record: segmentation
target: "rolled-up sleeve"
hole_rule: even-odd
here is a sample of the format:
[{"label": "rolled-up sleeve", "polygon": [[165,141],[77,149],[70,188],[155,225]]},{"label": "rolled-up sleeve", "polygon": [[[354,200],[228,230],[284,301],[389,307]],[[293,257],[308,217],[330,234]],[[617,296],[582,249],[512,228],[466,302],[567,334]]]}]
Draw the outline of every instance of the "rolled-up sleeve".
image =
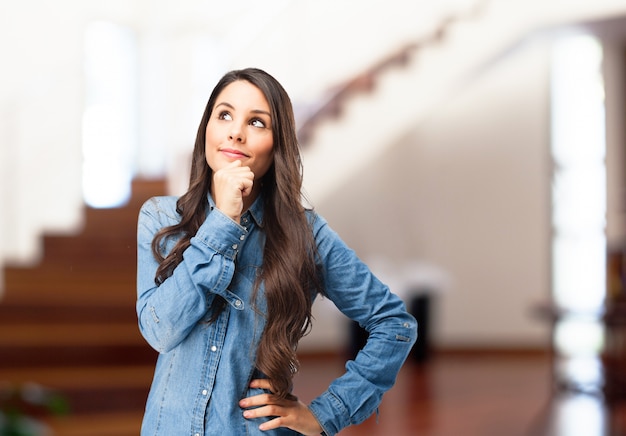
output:
[{"label": "rolled-up sleeve", "polygon": [[234,262],[240,243],[246,238],[246,230],[216,209],[209,213],[196,234],[190,241],[191,245],[183,252],[183,260],[175,269],[170,277],[157,286],[154,281],[158,263],[152,252],[152,240],[157,231],[166,226],[176,223],[177,217],[169,216],[167,211],[160,207],[160,198],[153,198],[144,204],[139,212],[137,239],[137,300],[136,307],[140,331],[148,343],[159,352],[166,352],[177,346],[189,333],[196,324],[206,313],[216,295],[221,295],[228,301],[230,297],[227,290],[234,273]]},{"label": "rolled-up sleeve", "polygon": [[314,229],[323,273],[326,296],[332,300],[339,310],[369,332],[367,343],[354,359],[347,362],[346,371],[342,376],[333,381],[324,393],[312,401],[309,407],[328,436],[336,434],[344,427],[362,422],[374,413],[379,405],[385,392],[391,388],[417,337],[417,324],[415,318],[407,312],[404,302],[375,277],[368,268],[328,225],[321,217],[317,216],[314,221]]}]

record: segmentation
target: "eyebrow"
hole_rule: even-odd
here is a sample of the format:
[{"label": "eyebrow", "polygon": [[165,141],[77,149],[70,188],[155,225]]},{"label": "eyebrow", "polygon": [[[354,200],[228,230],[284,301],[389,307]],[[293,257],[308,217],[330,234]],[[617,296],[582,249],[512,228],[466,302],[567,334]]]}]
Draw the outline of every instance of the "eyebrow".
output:
[{"label": "eyebrow", "polygon": [[[264,114],[270,117],[271,119],[271,114],[267,111],[259,109],[254,109],[250,112],[257,114]],[[220,106],[226,106],[234,110],[235,108],[233,105],[227,102],[221,102],[217,104],[216,104],[215,108],[217,108]]]}]

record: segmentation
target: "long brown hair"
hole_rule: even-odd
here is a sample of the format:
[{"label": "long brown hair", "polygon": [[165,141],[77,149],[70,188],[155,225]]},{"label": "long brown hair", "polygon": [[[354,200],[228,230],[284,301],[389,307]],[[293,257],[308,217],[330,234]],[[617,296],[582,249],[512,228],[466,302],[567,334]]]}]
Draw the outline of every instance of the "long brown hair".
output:
[{"label": "long brown hair", "polygon": [[[248,81],[262,91],[269,104],[272,122],[274,162],[262,180],[261,194],[264,204],[263,230],[266,236],[261,273],[255,285],[255,295],[259,285],[263,281],[267,303],[266,325],[261,337],[256,359],[256,366],[270,379],[276,395],[282,398],[287,398],[292,387],[292,379],[299,366],[296,354],[297,343],[311,328],[311,310],[313,293],[321,290],[320,280],[317,274],[315,260],[316,251],[314,238],[301,201],[302,165],[296,134],[292,105],[289,96],[277,80],[262,70],[251,68],[228,72],[218,83],[211,94],[198,129],[192,159],[189,190],[177,201],[177,211],[181,216],[180,223],[162,229],[156,234],[152,243],[152,251],[160,263],[155,278],[157,284],[162,283],[182,260],[183,253],[206,217],[207,197],[212,179],[212,171],[206,162],[205,151],[206,128],[218,96],[224,88],[232,82],[241,80]],[[161,251],[165,239],[180,234],[181,238],[166,257]],[[215,313],[223,308],[223,299],[214,299],[221,307],[213,308]]]}]

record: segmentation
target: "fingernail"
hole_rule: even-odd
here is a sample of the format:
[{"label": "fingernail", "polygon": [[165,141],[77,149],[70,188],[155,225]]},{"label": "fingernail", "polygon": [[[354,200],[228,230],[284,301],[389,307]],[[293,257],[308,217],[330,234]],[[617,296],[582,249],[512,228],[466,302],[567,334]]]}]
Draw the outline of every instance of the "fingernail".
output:
[{"label": "fingernail", "polygon": [[243,414],[244,417],[247,418],[251,416],[251,412],[249,411],[244,411]]}]

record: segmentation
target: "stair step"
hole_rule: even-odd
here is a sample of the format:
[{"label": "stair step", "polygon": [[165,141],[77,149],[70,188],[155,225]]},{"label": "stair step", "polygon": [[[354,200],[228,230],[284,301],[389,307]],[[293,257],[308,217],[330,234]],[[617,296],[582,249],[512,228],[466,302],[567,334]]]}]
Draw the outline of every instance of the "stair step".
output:
[{"label": "stair step", "polygon": [[5,304],[23,304],[29,301],[34,302],[34,305],[47,304],[61,304],[65,301],[70,307],[90,304],[97,305],[101,304],[110,306],[115,305],[126,305],[129,307],[134,307],[136,299],[136,292],[134,288],[113,287],[108,284],[98,283],[89,286],[85,285],[59,284],[48,284],[45,289],[27,289],[19,290],[8,295],[0,301],[0,305]]},{"label": "stair step", "polygon": [[6,286],[0,304],[11,303],[17,303],[37,305],[41,304],[96,305],[102,304],[107,305],[119,304],[134,307],[136,296],[136,273],[117,274],[112,270],[106,276],[93,272],[79,271],[59,271],[42,269],[36,272],[9,270],[5,271]]},{"label": "stair step", "polygon": [[104,366],[69,366],[58,368],[0,368],[0,381],[6,381],[17,385],[32,382],[54,390],[85,389],[99,389],[108,390],[120,388],[145,388],[150,386],[154,369],[154,364],[144,365]]},{"label": "stair step", "polygon": [[87,366],[98,365],[112,365],[154,364],[157,354],[147,343],[143,344],[117,345],[119,344],[90,346],[81,345],[77,346],[61,346],[57,345],[47,346],[0,346],[0,354],[2,358],[0,362],[0,368],[27,368],[34,369],[46,367],[53,368],[59,368],[70,365],[76,366],[83,365]]},{"label": "stair step", "polygon": [[[136,279],[136,263],[134,260],[131,265],[126,264],[126,268],[117,268],[113,267],[108,264],[100,266],[93,266],[67,263],[63,265],[59,264],[55,265],[48,263],[43,264],[36,268],[36,274],[33,269],[25,268],[7,268],[5,271],[6,292],[7,296],[13,288],[25,288],[40,285],[36,287],[44,287],[48,284],[59,281],[62,284],[80,284],[85,285],[96,284],[100,282],[113,285],[122,284],[134,286]],[[54,284],[58,287],[58,283]]]},{"label": "stair step", "polygon": [[163,178],[156,179],[135,178],[132,183],[132,196],[129,204],[141,205],[152,196],[165,195],[167,191],[167,180]]},{"label": "stair step", "polygon": [[112,266],[126,265],[130,268],[134,268],[136,264],[136,224],[132,224],[132,232],[126,236],[118,233],[110,234],[104,231],[104,227],[99,228],[98,234],[78,235],[74,238],[69,238],[64,235],[47,235],[43,239],[45,263],[52,265],[88,265],[105,260]]},{"label": "stair step", "polygon": [[141,336],[135,323],[94,323],[86,324],[37,323],[20,324],[16,323],[12,325],[0,325],[0,346],[28,346],[32,347],[45,346],[75,346],[79,345],[92,346],[131,345],[144,344],[145,342]]},{"label": "stair step", "polygon": [[104,412],[141,412],[144,408],[154,369],[154,365],[130,365],[128,366],[102,366],[86,367],[82,366],[53,368],[0,369],[0,381],[15,386],[34,383],[61,395],[67,402],[72,416]]},{"label": "stair step", "polygon": [[36,283],[45,280],[60,278],[66,280],[77,281],[82,280],[87,283],[93,282],[95,277],[99,280],[108,280],[116,282],[130,278],[134,279],[136,270],[136,259],[131,263],[124,263],[124,269],[116,266],[112,267],[109,263],[109,258],[104,264],[97,261],[99,255],[95,255],[95,262],[93,258],[90,263],[81,263],[74,260],[52,260],[44,259],[41,263],[34,267],[9,267],[5,268],[5,280],[8,286],[18,284],[22,282],[29,283]]},{"label": "stair step", "polygon": [[140,433],[140,429],[143,413],[139,412],[113,412],[111,413],[95,413],[76,416],[72,415],[64,417],[55,417],[47,420],[47,424],[54,434],[60,436],[136,436]]},{"label": "stair step", "polygon": [[74,302],[67,304],[62,301],[47,302],[38,301],[34,303],[27,301],[15,302],[11,301],[0,303],[0,326],[32,322],[49,323],[85,323],[94,322],[131,323],[136,325],[137,319],[134,304],[130,304],[130,299],[124,298],[123,302],[91,304],[78,304]]}]

